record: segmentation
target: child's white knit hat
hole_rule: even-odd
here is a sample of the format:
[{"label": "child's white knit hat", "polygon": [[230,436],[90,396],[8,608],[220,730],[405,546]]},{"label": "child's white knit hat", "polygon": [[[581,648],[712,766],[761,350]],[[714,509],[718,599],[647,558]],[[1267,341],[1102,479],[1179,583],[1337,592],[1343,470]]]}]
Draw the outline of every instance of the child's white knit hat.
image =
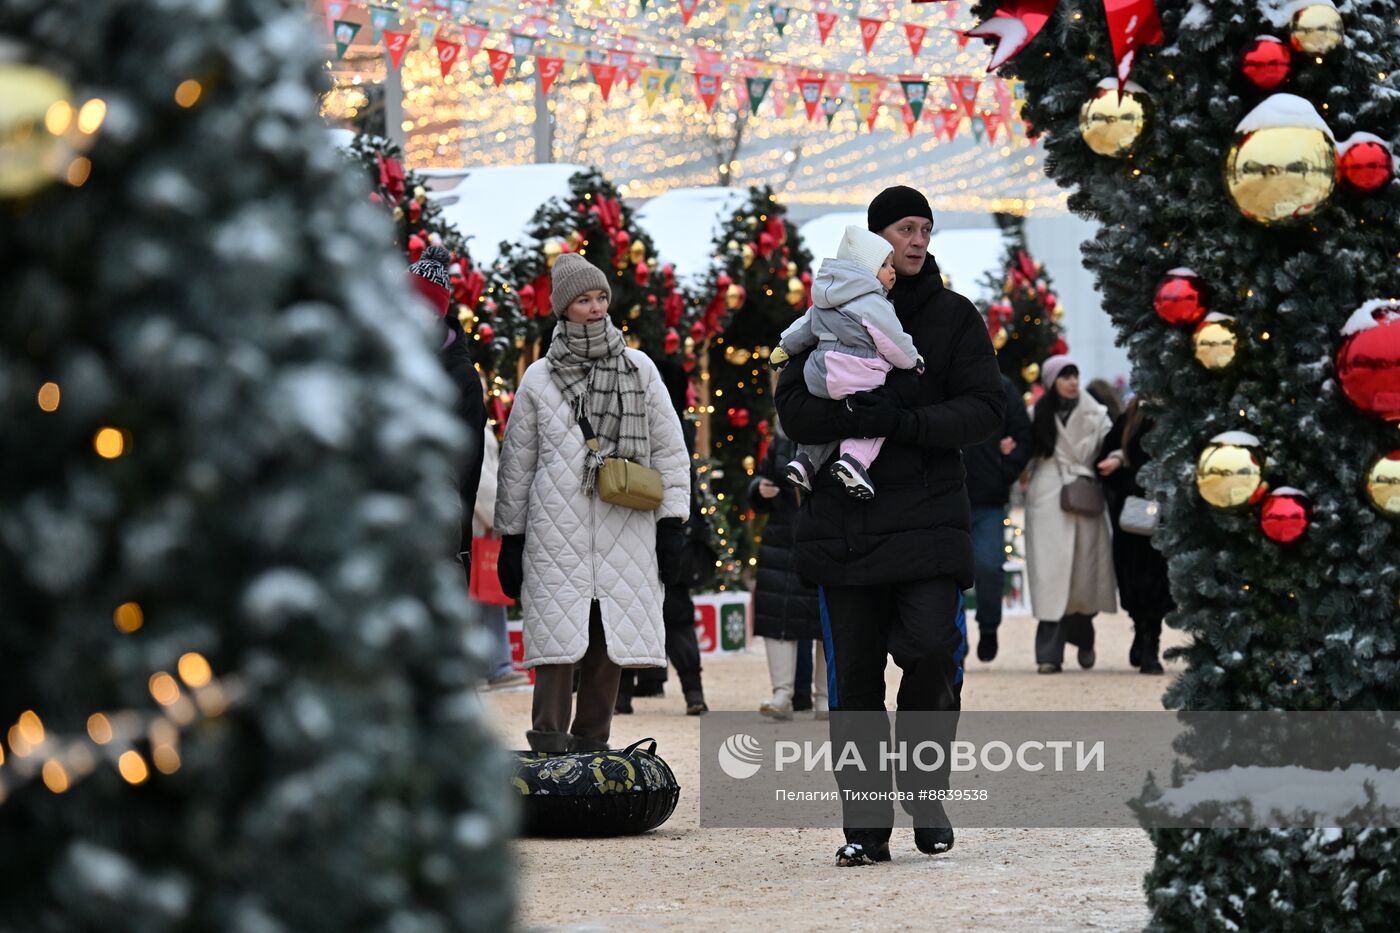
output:
[{"label": "child's white knit hat", "polygon": [[893,251],[892,245],[883,237],[860,226],[852,225],[846,227],[836,254],[837,259],[853,261],[870,274],[875,275]]}]

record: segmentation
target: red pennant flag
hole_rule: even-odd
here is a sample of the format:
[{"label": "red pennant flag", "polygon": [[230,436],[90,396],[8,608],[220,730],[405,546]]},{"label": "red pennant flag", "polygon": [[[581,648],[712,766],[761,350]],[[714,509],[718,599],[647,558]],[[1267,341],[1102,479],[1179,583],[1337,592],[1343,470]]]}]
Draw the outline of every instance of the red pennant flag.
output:
[{"label": "red pennant flag", "polygon": [[1114,51],[1117,78],[1121,90],[1130,72],[1137,48],[1143,45],[1159,44],[1164,40],[1155,0],[1104,0],[1104,8]]},{"label": "red pennant flag", "polygon": [[402,59],[407,49],[410,36],[408,32],[388,30],[383,31],[385,47],[393,69],[397,71],[400,67]]},{"label": "red pennant flag", "polygon": [[869,132],[873,132],[875,123],[879,113],[883,105],[875,102],[870,108],[866,123]]},{"label": "red pennant flag", "polygon": [[677,0],[683,19],[683,24],[688,25],[698,6],[699,0]]},{"label": "red pennant flag", "polygon": [[445,78],[451,70],[457,60],[462,48],[462,44],[439,38],[434,41],[441,74]]},{"label": "red pennant flag", "polygon": [[638,61],[631,61],[625,68],[623,73],[629,90],[633,89],[640,78],[643,68],[642,62]]},{"label": "red pennant flag", "polygon": [[904,28],[911,50],[912,55],[916,60],[919,55],[928,30],[927,27],[909,23],[905,23]]},{"label": "red pennant flag", "polygon": [[909,104],[905,103],[902,109],[902,117],[908,136],[912,138],[918,121],[913,112]]},{"label": "red pennant flag", "polygon": [[616,79],[621,66],[614,64],[590,63],[589,67],[597,84],[600,88],[604,101],[608,101],[611,88]]},{"label": "red pennant flag", "polygon": [[981,118],[989,143],[995,143],[998,130],[1001,122],[996,118],[996,114],[991,111],[982,111]]},{"label": "red pennant flag", "polygon": [[822,88],[825,82],[823,78],[805,78],[798,78],[798,84],[809,120],[814,120],[820,105]]},{"label": "red pennant flag", "polygon": [[955,75],[946,77],[946,83],[953,100],[963,111],[970,120],[974,117],[976,101],[980,84],[979,79],[972,77]]},{"label": "red pennant flag", "polygon": [[480,50],[488,31],[485,27],[471,25],[463,27],[466,53],[466,62],[470,62]]},{"label": "red pennant flag", "polygon": [[818,26],[821,44],[825,45],[831,30],[837,20],[837,14],[828,12],[818,12],[815,14]]},{"label": "red pennant flag", "polygon": [[489,59],[490,69],[494,79],[496,87],[500,87],[507,71],[513,60],[513,52],[486,48]]},{"label": "red pennant flag", "polygon": [[562,72],[564,61],[563,57],[550,57],[536,56],[536,72],[540,81],[541,93],[545,94],[549,93],[553,83]]},{"label": "red pennant flag", "polygon": [[943,132],[946,138],[950,143],[955,138],[960,127],[962,119],[962,115],[958,107],[947,107],[939,110],[943,123]]},{"label": "red pennant flag", "polygon": [[866,54],[869,54],[876,38],[885,21],[866,17],[859,17],[860,30]]},{"label": "red pennant flag", "polygon": [[719,91],[719,77],[714,74],[696,72],[695,76],[698,93],[705,105],[707,112],[711,111],[716,97]]}]

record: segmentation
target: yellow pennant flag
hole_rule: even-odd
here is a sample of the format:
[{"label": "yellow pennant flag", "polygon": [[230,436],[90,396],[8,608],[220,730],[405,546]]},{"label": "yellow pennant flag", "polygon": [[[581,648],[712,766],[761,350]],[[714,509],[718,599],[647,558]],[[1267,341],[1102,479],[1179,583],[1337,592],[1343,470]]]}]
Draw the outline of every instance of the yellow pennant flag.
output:
[{"label": "yellow pennant flag", "polygon": [[660,68],[645,68],[641,73],[640,80],[642,84],[647,105],[650,106],[654,105],[657,96],[663,91],[669,72]]},{"label": "yellow pennant flag", "polygon": [[850,82],[855,105],[861,123],[868,122],[872,107],[876,104],[877,95],[883,83],[880,79],[860,78],[852,78]]}]

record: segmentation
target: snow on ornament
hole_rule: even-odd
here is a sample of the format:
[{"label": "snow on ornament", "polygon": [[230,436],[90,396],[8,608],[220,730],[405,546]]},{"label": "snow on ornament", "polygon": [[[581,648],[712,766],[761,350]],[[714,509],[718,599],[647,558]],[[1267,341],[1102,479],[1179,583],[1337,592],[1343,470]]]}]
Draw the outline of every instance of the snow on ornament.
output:
[{"label": "snow on ornament", "polygon": [[1348,188],[1365,193],[1374,192],[1388,183],[1394,175],[1394,162],[1392,153],[1387,143],[1379,137],[1369,133],[1358,132],[1337,145],[1338,161],[1338,177]]},{"label": "snow on ornament", "polygon": [[1236,126],[1235,139],[1227,155],[1225,169],[1227,188],[1235,205],[1247,219],[1266,226],[1303,219],[1323,207],[1336,185],[1336,149],[1333,134],[1310,102],[1293,94],[1274,94],[1257,106]]},{"label": "snow on ornament", "polygon": [[1367,472],[1366,483],[1366,492],[1371,505],[1389,518],[1400,518],[1400,450],[1394,450],[1376,460]]},{"label": "snow on ornament", "polygon": [[1309,498],[1300,490],[1290,487],[1280,487],[1265,498],[1260,510],[1260,526],[1265,536],[1278,543],[1287,544],[1297,540],[1305,533],[1311,522],[1312,507]]},{"label": "snow on ornament", "polygon": [[1280,13],[1289,16],[1290,43],[1295,50],[1314,55],[1325,55],[1340,45],[1344,37],[1343,21],[1332,0],[1300,0],[1286,5]]},{"label": "snow on ornament", "polygon": [[1214,436],[1199,457],[1195,472],[1195,482],[1202,499],[1215,508],[1223,510],[1240,510],[1257,502],[1268,492],[1263,477],[1265,460],[1257,437],[1244,431],[1231,431]]},{"label": "snow on ornament", "polygon": [[1391,422],[1400,422],[1400,301],[1392,299],[1376,299],[1367,302],[1355,311],[1342,329],[1343,341],[1338,350],[1335,362],[1338,379],[1348,399],[1361,411]]},{"label": "snow on ornament", "polygon": [[1082,137],[1091,150],[1100,155],[1117,158],[1124,157],[1132,151],[1143,131],[1149,118],[1150,100],[1144,88],[1132,81],[1125,82],[1120,93],[1117,78],[1106,78],[1100,82],[1094,95],[1082,106],[1079,117],[1079,129]]},{"label": "snow on ornament", "polygon": [[1207,290],[1203,281],[1192,269],[1182,267],[1170,270],[1159,284],[1154,296],[1154,308],[1159,317],[1166,322],[1175,326],[1195,324],[1205,318],[1208,310]]},{"label": "snow on ornament", "polygon": [[1235,360],[1238,350],[1238,329],[1234,318],[1223,314],[1212,312],[1197,326],[1192,336],[1193,354],[1196,360],[1208,370],[1217,371],[1229,368]]},{"label": "snow on ornament", "polygon": [[1261,90],[1272,91],[1287,80],[1291,70],[1292,54],[1288,46],[1274,36],[1259,36],[1247,45],[1241,57],[1240,72],[1249,82]]}]

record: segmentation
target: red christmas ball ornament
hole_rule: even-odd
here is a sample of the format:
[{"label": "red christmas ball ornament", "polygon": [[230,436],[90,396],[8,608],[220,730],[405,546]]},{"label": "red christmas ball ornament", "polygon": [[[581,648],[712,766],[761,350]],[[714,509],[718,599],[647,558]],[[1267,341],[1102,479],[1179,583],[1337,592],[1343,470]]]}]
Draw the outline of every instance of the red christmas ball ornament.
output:
[{"label": "red christmas ball ornament", "polygon": [[675,327],[680,323],[684,309],[684,298],[679,292],[673,292],[667,296],[663,305],[666,326]]},{"label": "red christmas ball ornament", "polygon": [[1337,172],[1340,180],[1354,190],[1365,193],[1373,192],[1385,186],[1394,175],[1394,159],[1388,147],[1379,137],[1365,133],[1357,133],[1338,146]]},{"label": "red christmas ball ornament", "polygon": [[769,435],[771,428],[770,423],[766,418],[757,423],[756,428],[760,436],[766,437]]},{"label": "red christmas ball ornament", "polygon": [[1051,355],[1063,355],[1069,353],[1069,345],[1063,336],[1059,336],[1051,347]]},{"label": "red christmas ball ornament", "polygon": [[1208,311],[1206,290],[1203,282],[1194,271],[1184,268],[1170,270],[1158,286],[1154,299],[1154,306],[1157,313],[1167,323],[1175,325],[1192,325],[1203,319]]},{"label": "red christmas ball ornament", "polygon": [[1305,533],[1311,522],[1311,504],[1305,493],[1290,487],[1280,487],[1265,498],[1261,507],[1260,518],[1261,531],[1271,540],[1284,544],[1295,542]]},{"label": "red christmas ball ornament", "polygon": [[673,329],[668,329],[663,339],[663,348],[665,353],[669,355],[675,353],[680,349],[681,341],[679,334]]},{"label": "red christmas ball ornament", "polygon": [[1053,311],[1058,303],[1058,298],[1053,292],[1046,295],[1044,303],[1047,311]]},{"label": "red christmas ball ornament", "polygon": [[536,308],[536,295],[535,290],[532,285],[528,284],[519,289],[517,294],[524,314],[528,317],[533,315]]},{"label": "red christmas ball ornament", "polygon": [[726,273],[721,273],[717,276],[716,285],[716,291],[722,295],[729,287],[733,283],[731,278]]},{"label": "red christmas ball ornament", "polygon": [[409,200],[406,212],[410,223],[417,223],[421,216],[422,206],[415,200]]},{"label": "red christmas ball ornament", "polygon": [[483,323],[477,328],[477,332],[481,340],[489,343],[494,337],[494,331],[490,324]]},{"label": "red christmas ball ornament", "polygon": [[1349,400],[1360,410],[1391,422],[1400,421],[1400,303],[1391,300],[1377,299],[1364,304],[1355,311],[1342,330],[1344,338],[1336,357],[1336,371],[1344,392]]},{"label": "red christmas ball ornament", "polygon": [[694,353],[687,353],[684,360],[683,365],[684,371],[688,373],[693,372],[697,364],[697,359]]},{"label": "red christmas ball ornament", "polygon": [[371,192],[368,197],[371,203],[378,204],[382,204],[384,200],[382,196],[377,192]]},{"label": "red christmas ball ornament", "polygon": [[410,263],[416,263],[419,259],[428,244],[425,240],[416,234],[411,234],[408,240],[408,255]]},{"label": "red christmas ball ornament", "polygon": [[750,420],[750,414],[749,409],[740,407],[732,407],[727,409],[727,415],[730,423],[733,427],[741,429],[748,427]]},{"label": "red christmas ball ornament", "polygon": [[650,270],[646,262],[644,261],[636,264],[634,271],[635,282],[640,286],[644,287],[648,284],[650,276]]},{"label": "red christmas ball ornament", "polygon": [[690,334],[693,341],[698,344],[704,341],[706,334],[706,328],[703,321],[697,321],[691,325]]},{"label": "red christmas ball ornament", "polygon": [[1291,69],[1292,53],[1286,44],[1273,37],[1260,37],[1253,40],[1246,46],[1241,58],[1240,70],[1244,77],[1257,88],[1267,91],[1277,88],[1288,79]]},{"label": "red christmas ball ornament", "polygon": [[663,281],[665,288],[670,289],[674,289],[676,284],[675,279],[675,269],[673,264],[667,264],[662,267]]}]

